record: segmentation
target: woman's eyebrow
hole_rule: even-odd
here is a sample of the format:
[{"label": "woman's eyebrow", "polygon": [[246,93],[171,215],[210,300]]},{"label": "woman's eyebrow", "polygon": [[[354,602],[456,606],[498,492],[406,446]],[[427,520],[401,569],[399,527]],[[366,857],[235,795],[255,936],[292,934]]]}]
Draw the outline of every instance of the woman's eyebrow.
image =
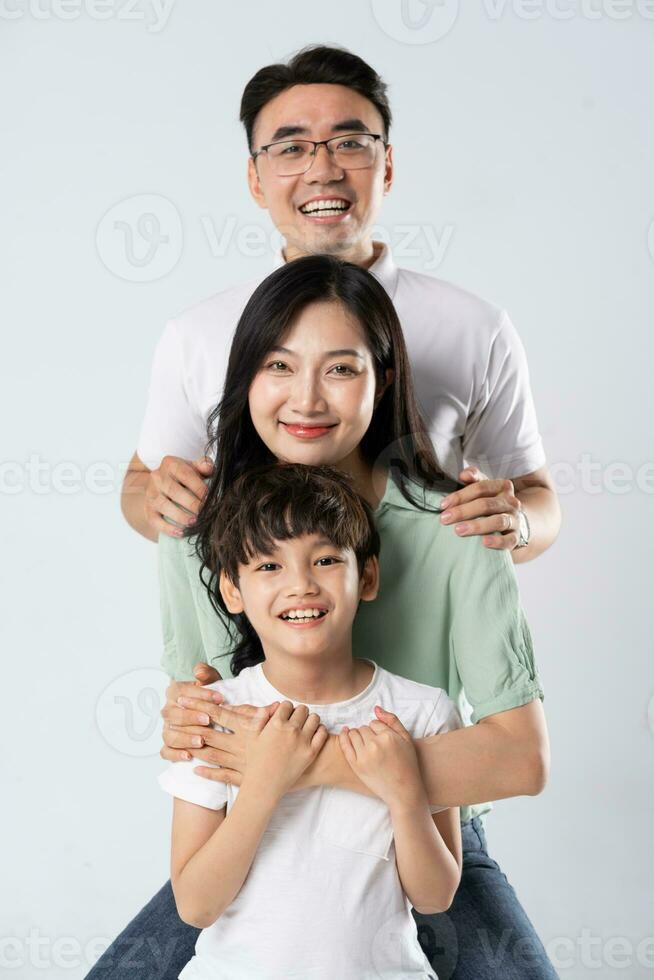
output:
[{"label": "woman's eyebrow", "polygon": [[[324,357],[341,356],[353,356],[363,360],[366,358],[358,351],[354,349],[350,349],[344,348],[324,352]],[[273,346],[268,353],[275,353],[275,352],[295,355],[294,351],[288,348],[281,346]]]}]

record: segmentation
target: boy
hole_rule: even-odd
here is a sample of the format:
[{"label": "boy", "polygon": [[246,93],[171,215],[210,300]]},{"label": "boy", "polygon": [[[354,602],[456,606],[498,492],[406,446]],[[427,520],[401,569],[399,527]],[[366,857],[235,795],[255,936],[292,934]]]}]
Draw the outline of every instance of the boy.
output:
[{"label": "boy", "polygon": [[[270,719],[253,731],[247,745],[247,771],[240,788],[206,780],[194,773],[196,762],[175,762],[160,777],[160,785],[175,797],[170,877],[180,918],[201,929],[195,955],[179,976],[204,980],[217,976],[263,980],[332,980],[436,978],[418,942],[410,905],[426,915],[448,909],[461,876],[461,840],[458,808],[441,809],[428,803],[412,739],[461,727],[460,716],[444,691],[400,677],[352,654],[352,624],[359,602],[376,598],[379,578],[379,539],[369,505],[355,492],[348,478],[330,467],[276,464],[245,473],[227,492],[215,521],[213,580],[218,583],[217,601],[239,633],[232,661],[233,678],[213,683],[231,701],[278,705]],[[314,760],[330,733],[336,732],[349,765],[377,796],[369,797],[332,787],[290,791],[301,773]]]}]

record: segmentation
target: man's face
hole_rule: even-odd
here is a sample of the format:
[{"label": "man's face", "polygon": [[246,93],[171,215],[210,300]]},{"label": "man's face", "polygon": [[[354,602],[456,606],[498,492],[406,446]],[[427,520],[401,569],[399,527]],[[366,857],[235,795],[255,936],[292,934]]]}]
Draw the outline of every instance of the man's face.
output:
[{"label": "man's face", "polygon": [[260,638],[268,660],[277,653],[288,654],[314,659],[350,649],[352,624],[360,599],[375,599],[378,586],[378,562],[371,558],[360,578],[355,555],[351,548],[341,549],[318,533],[278,542],[270,554],[255,555],[247,565],[240,565],[238,583],[232,583],[221,573],[220,588],[230,612],[244,612]]},{"label": "man's face", "polygon": [[[384,194],[390,189],[392,178],[392,148],[377,140],[373,164],[365,169],[345,170],[337,166],[325,147],[319,147],[309,170],[303,174],[285,177],[275,174],[265,152],[248,163],[248,179],[251,193],[260,206],[270,211],[271,219],[286,241],[286,260],[308,254],[327,253],[351,261],[370,256],[371,230],[377,219]],[[289,138],[321,140],[348,133],[365,132],[384,135],[381,114],[368,99],[348,87],[329,84],[296,85],[283,92],[264,106],[256,119],[253,135],[253,152],[272,142]],[[303,206],[315,199],[335,199],[348,204],[345,211],[328,217],[303,213]]]}]

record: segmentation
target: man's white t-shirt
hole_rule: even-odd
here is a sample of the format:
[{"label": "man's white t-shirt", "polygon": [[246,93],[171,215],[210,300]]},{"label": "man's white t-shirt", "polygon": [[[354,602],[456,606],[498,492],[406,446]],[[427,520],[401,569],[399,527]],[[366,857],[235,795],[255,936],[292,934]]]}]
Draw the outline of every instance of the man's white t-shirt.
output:
[{"label": "man's white t-shirt", "polygon": [[[375,241],[377,257],[369,269],[387,291],[396,308],[404,332],[418,397],[441,467],[455,479],[463,467],[475,464],[491,478],[516,478],[543,466],[545,457],[537,423],[524,348],[506,312],[445,281],[396,266],[388,246]],[[165,454],[193,460],[204,453],[207,441],[206,420],[221,398],[233,332],[244,307],[261,278],[223,291],[168,321],[155,351],[146,410],[137,447],[138,457],[151,469],[157,468]],[[277,252],[273,268],[285,264],[281,251]]]},{"label": "man's white t-shirt", "polygon": [[[436,980],[436,975],[420,947],[410,904],[402,888],[397,869],[390,811],[382,800],[335,787],[313,787],[285,795],[275,809],[240,892],[218,920],[199,935],[194,956],[179,975],[184,980],[329,980]],[[398,676],[375,664],[371,683],[354,698],[331,704],[310,705],[330,733],[339,733],[344,724],[356,728],[375,719],[375,703],[396,714],[414,739],[462,727],[462,722],[454,703],[443,690]],[[173,763],[158,777],[161,787],[174,796],[211,809],[231,808],[240,789],[201,777],[193,772],[200,760]],[[262,705],[284,700],[299,703],[273,688],[259,665],[246,668],[237,676],[208,685],[223,692],[228,703]],[[431,813],[443,809],[432,805]]]}]

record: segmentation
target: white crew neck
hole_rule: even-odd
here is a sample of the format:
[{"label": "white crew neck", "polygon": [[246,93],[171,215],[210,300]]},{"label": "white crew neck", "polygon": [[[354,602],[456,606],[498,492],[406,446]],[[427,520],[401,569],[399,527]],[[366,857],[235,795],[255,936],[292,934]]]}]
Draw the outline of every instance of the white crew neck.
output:
[{"label": "white crew neck", "polygon": [[307,702],[301,702],[277,690],[268,680],[263,671],[263,661],[247,669],[251,670],[254,681],[264,697],[264,703],[269,703],[278,700],[289,700],[295,705],[304,703],[309,707],[315,707],[319,714],[319,709],[351,707],[369,698],[379,684],[381,673],[379,666],[373,661],[367,658],[353,658],[362,660],[373,665],[374,670],[370,682],[361,692],[346,700],[317,704]]}]

